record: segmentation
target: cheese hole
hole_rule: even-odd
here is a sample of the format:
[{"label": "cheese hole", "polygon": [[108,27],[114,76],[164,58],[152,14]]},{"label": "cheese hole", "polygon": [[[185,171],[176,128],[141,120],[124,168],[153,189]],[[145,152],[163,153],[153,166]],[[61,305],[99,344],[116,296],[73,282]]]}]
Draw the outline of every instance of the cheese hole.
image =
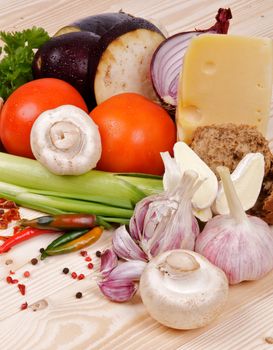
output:
[{"label": "cheese hole", "polygon": [[203,71],[204,73],[209,75],[214,74],[216,70],[216,66],[215,62],[211,61],[207,61],[207,63],[206,61],[203,67]]},{"label": "cheese hole", "polygon": [[202,119],[202,115],[200,110],[195,106],[187,106],[189,107],[184,107],[182,111],[182,118],[187,121],[191,123],[193,123],[198,124]]}]

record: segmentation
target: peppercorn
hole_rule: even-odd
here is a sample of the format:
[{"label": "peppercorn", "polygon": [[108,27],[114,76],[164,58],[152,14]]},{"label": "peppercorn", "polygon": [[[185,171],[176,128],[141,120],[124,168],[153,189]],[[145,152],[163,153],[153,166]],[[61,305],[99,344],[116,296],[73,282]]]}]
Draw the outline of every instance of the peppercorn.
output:
[{"label": "peppercorn", "polygon": [[27,309],[28,305],[28,303],[26,302],[21,305],[21,310],[23,310]]},{"label": "peppercorn", "polygon": [[13,279],[9,276],[7,276],[6,279],[7,283],[10,283],[8,284],[12,283]]},{"label": "peppercorn", "polygon": [[77,273],[76,272],[72,272],[71,275],[72,278],[75,279],[77,278]]},{"label": "peppercorn", "polygon": [[85,275],[84,274],[80,274],[78,277],[79,280],[81,280],[85,278]]},{"label": "peppercorn", "polygon": [[90,263],[87,265],[88,269],[93,269],[94,265],[91,263]]},{"label": "peppercorn", "polygon": [[102,255],[101,251],[96,251],[96,253],[95,253],[97,257],[101,257],[101,253]]},{"label": "peppercorn", "polygon": [[41,254],[46,250],[44,248],[40,248],[40,250],[39,250]]},{"label": "peppercorn", "polygon": [[88,253],[86,250],[84,250],[80,252],[81,256],[86,257]]},{"label": "peppercorn", "polygon": [[31,263],[32,265],[36,265],[38,263],[38,259],[37,258],[33,258],[32,260],[31,258]]},{"label": "peppercorn", "polygon": [[92,260],[91,257],[87,256],[85,259],[85,261],[90,262]]},{"label": "peppercorn", "polygon": [[77,296],[75,297],[79,299],[82,298],[82,293],[81,292],[77,292],[75,296]]},{"label": "peppercorn", "polygon": [[64,275],[65,274],[68,274],[69,272],[69,268],[65,267],[63,270]]},{"label": "peppercorn", "polygon": [[31,277],[30,276],[30,272],[29,271],[25,271],[23,275],[25,278]]}]

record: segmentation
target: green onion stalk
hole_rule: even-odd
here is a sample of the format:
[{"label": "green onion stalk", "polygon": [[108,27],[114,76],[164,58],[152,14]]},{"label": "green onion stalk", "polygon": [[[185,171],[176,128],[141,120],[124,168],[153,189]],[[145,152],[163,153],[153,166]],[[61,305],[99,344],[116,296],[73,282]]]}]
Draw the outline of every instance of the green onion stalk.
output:
[{"label": "green onion stalk", "polygon": [[104,220],[110,223],[114,223],[127,224],[133,213],[134,208],[137,202],[149,195],[161,192],[163,188],[161,177],[147,174],[140,174],[114,173],[92,170],[82,175],[74,176],[64,176],[56,175],[50,172],[37,161],[0,152],[0,196],[13,201],[19,205],[51,214],[72,213],[90,213],[101,216]]}]

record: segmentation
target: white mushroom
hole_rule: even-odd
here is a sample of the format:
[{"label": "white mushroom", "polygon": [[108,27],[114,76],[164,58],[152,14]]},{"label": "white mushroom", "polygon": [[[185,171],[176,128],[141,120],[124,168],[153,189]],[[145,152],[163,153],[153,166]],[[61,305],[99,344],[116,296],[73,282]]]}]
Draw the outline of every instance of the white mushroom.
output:
[{"label": "white mushroom", "polygon": [[152,317],[164,325],[177,329],[192,329],[204,326],[208,324],[220,314],[226,302],[228,294],[228,282],[224,272],[212,264],[204,257],[194,252],[180,249],[166,252],[152,259],[147,265],[140,279],[140,293],[144,304]]},{"label": "white mushroom", "polygon": [[89,115],[79,108],[71,105],[64,105],[57,108],[43,112],[36,120],[33,125],[31,132],[31,145],[32,151],[36,159],[53,173],[60,175],[77,175],[85,173],[95,167],[101,156],[102,147],[101,146],[101,140],[98,128]]}]

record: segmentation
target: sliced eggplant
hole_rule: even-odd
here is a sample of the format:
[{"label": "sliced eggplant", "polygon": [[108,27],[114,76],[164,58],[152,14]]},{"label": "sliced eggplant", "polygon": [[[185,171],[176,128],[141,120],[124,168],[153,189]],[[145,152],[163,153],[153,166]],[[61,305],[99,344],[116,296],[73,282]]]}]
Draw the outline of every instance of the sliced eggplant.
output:
[{"label": "sliced eggplant", "polygon": [[152,85],[150,74],[150,64],[153,53],[159,45],[165,38],[161,31],[152,23],[142,18],[129,16],[127,20],[120,23],[115,26],[103,36],[100,41],[100,46],[104,49],[103,54],[99,62],[95,78],[94,87],[96,100],[98,104],[112,96],[122,92],[132,92],[139,93],[152,100],[158,100]]},{"label": "sliced eggplant", "polygon": [[94,88],[96,100],[98,104],[112,96],[124,92],[133,92],[141,94],[152,100],[156,101],[157,97],[151,82],[150,71],[150,64],[153,53],[158,46],[164,39],[163,35],[155,31],[148,29],[136,29],[119,36],[108,44],[104,51],[99,62],[95,77]]},{"label": "sliced eggplant", "polygon": [[36,52],[32,67],[33,71],[33,75],[35,79],[47,77],[52,77],[64,80],[76,88],[81,94],[90,108],[94,107],[96,105],[94,96],[93,83],[97,66],[101,52],[98,44],[100,37],[94,33],[86,32],[73,32],[54,37],[47,42]]}]

